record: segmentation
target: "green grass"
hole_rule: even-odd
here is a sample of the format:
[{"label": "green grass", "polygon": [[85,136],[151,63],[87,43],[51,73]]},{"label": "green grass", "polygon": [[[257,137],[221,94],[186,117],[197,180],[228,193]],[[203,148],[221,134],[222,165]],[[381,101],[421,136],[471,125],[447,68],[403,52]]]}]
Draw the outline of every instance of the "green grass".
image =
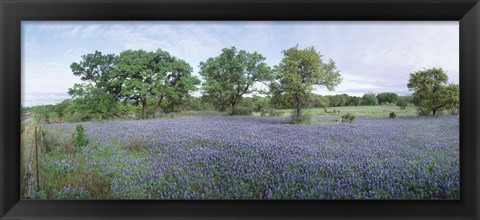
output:
[{"label": "green grass", "polygon": [[[391,112],[395,112],[397,117],[406,116],[417,116],[416,108],[413,106],[409,106],[405,109],[401,109],[400,107],[396,106],[386,106],[383,105],[379,106],[354,106],[332,107],[326,108],[328,112],[333,112],[333,110],[340,111],[339,113],[326,113],[323,108],[310,108],[304,109],[305,112],[309,112],[311,114],[315,117],[339,117],[342,115],[349,113],[353,115],[358,118],[358,117],[381,118],[387,118]],[[284,112],[284,116],[290,116],[293,109],[282,109],[277,111]]]},{"label": "green grass", "polygon": [[[35,127],[34,123],[32,119],[27,119],[29,120],[23,121],[21,127],[22,127],[21,136],[21,148],[20,153],[21,151],[20,161],[21,159],[20,168],[20,179],[21,191],[23,194],[23,192],[25,185],[25,177],[27,170],[27,165],[31,152],[34,148],[33,143],[34,145],[34,127]],[[24,196],[28,196],[26,195],[21,195]]]}]

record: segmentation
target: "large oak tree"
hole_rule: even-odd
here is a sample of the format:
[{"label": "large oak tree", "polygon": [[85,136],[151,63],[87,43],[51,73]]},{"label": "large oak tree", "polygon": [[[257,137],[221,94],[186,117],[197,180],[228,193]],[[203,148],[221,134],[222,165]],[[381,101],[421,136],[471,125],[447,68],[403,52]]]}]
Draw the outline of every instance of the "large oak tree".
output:
[{"label": "large oak tree", "polygon": [[142,105],[142,118],[146,118],[148,104],[147,99],[153,97],[157,103],[156,108],[163,108],[163,102],[168,101],[168,105],[164,108],[170,108],[179,103],[181,99],[188,95],[192,91],[196,90],[196,86],[200,83],[199,79],[191,75],[192,70],[191,66],[184,61],[172,56],[167,52],[160,49],[154,52],[149,52],[142,50],[131,50],[123,51],[118,58],[117,69],[119,78],[122,82],[122,96],[136,101]]},{"label": "large oak tree", "polygon": [[414,72],[410,74],[410,78],[407,87],[412,91],[414,91],[413,98],[414,96],[414,103],[417,107],[420,114],[425,114],[429,112],[434,116],[441,110],[445,108],[458,106],[459,100],[459,92],[458,85],[454,84],[448,84],[448,77],[445,71],[441,68],[431,68]]},{"label": "large oak tree", "polygon": [[300,49],[296,46],[283,51],[284,57],[278,66],[275,67],[275,75],[276,80],[272,82],[270,87],[273,95],[281,98],[286,101],[289,105],[295,109],[293,113],[292,122],[295,123],[300,123],[301,110],[309,105],[309,100],[315,86],[325,87],[329,90],[333,90],[342,80],[341,76],[333,60],[329,60],[329,62],[324,62],[321,57],[320,53],[312,46],[304,49]]},{"label": "large oak tree", "polygon": [[255,85],[258,82],[263,82],[271,79],[271,69],[265,62],[265,57],[258,53],[249,53],[243,50],[238,51],[235,47],[221,49],[223,50],[219,56],[210,58],[205,61],[200,63],[200,74],[204,79],[205,81],[202,86],[204,95],[212,99],[221,111],[224,111],[230,108],[231,114],[235,114],[235,108],[243,96],[258,91]]}]

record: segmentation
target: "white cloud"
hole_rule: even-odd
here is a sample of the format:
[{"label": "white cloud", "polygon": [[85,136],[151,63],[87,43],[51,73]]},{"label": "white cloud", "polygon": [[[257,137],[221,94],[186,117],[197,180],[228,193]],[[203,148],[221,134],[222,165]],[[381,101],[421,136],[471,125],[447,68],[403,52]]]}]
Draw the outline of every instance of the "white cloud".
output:
[{"label": "white cloud", "polygon": [[22,22],[23,39],[22,88],[30,99],[45,100],[33,95],[42,92],[54,94],[64,94],[69,87],[80,80],[72,75],[69,66],[72,62],[79,62],[81,55],[98,50],[105,53],[118,53],[127,49],[155,50],[160,48],[188,62],[194,69],[196,75],[198,71],[198,64],[208,58],[220,54],[221,48],[234,46],[251,52],[256,51],[265,56],[269,65],[276,65],[282,58],[281,51],[297,44],[301,47],[313,45],[324,55],[324,59],[334,59],[345,80],[334,92],[318,89],[320,94],[332,94],[347,93],[353,95],[362,95],[366,92],[381,92],[390,91],[405,94],[411,93],[405,88],[410,73],[424,68],[442,67],[447,71],[452,82],[458,83],[459,73],[459,39],[458,22],[281,22],[258,21],[248,22],[221,21],[217,22],[189,21],[175,21],[147,22]]}]

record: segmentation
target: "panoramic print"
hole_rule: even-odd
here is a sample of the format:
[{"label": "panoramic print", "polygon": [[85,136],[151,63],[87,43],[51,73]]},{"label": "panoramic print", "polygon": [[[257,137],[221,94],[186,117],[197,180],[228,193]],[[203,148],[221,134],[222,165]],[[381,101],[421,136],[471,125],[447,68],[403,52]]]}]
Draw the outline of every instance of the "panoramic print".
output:
[{"label": "panoramic print", "polygon": [[177,200],[378,200],[460,200],[459,147],[459,22],[417,22],[231,21],[172,21],[90,22],[22,21],[22,28],[21,185],[21,198],[41,200],[120,199]]}]

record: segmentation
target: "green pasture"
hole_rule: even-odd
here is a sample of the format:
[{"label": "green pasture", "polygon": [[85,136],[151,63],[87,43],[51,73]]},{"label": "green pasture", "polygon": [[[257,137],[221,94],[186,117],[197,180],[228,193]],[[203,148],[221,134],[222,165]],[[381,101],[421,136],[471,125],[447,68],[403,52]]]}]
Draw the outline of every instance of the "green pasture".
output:
[{"label": "green pasture", "polygon": [[[395,112],[397,117],[406,116],[417,116],[416,107],[414,106],[407,106],[404,110],[397,106],[380,105],[376,106],[345,106],[339,107],[317,108],[307,108],[302,111],[312,114],[313,117],[334,117],[343,115],[348,113],[352,114],[356,117],[363,117],[378,118],[389,117],[390,112]],[[284,113],[284,116],[288,116],[292,113],[293,109],[281,109],[280,111]],[[332,113],[335,109],[336,113]],[[327,112],[324,110],[327,109]]]}]

